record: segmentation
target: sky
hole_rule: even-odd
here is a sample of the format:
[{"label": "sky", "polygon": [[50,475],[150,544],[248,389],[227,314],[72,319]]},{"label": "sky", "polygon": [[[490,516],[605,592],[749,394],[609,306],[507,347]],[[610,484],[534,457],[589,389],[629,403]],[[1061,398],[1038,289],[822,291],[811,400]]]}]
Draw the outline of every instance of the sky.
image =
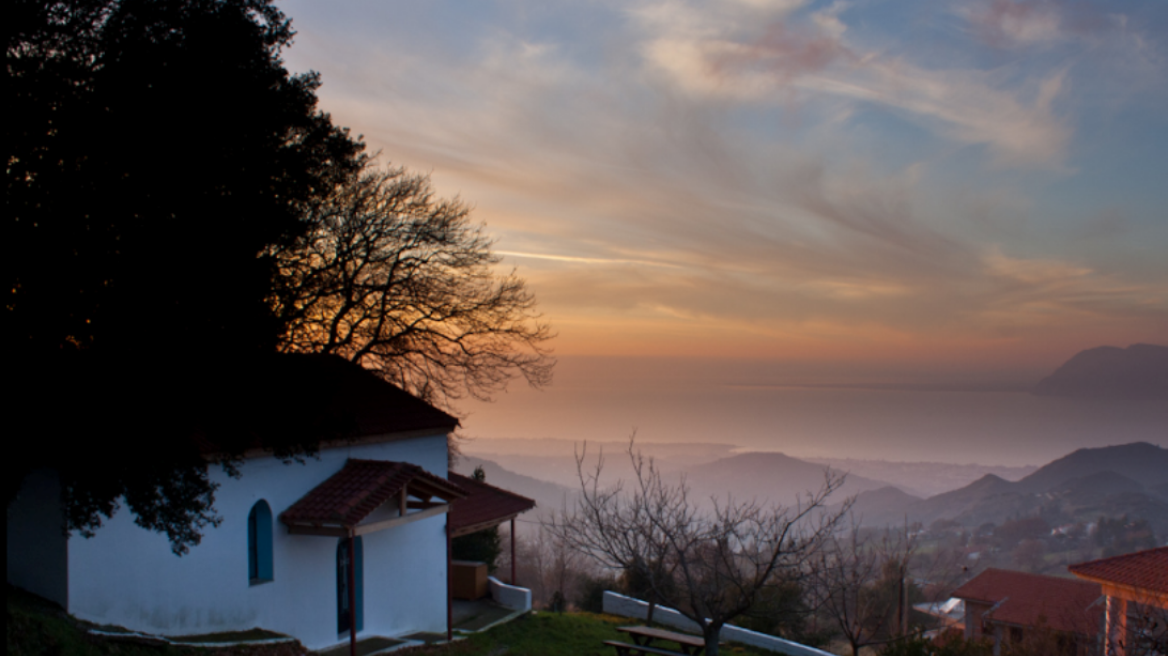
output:
[{"label": "sky", "polygon": [[429,173],[439,194],[467,200],[495,240],[494,250],[527,282],[557,336],[552,346],[563,364],[584,359],[772,363],[790,379],[890,381],[1034,380],[1086,347],[1168,341],[1168,2],[957,1],[643,0],[323,3],[299,0],[280,2],[298,35],[283,57],[291,72],[321,72],[320,107],[364,139],[384,163]]}]

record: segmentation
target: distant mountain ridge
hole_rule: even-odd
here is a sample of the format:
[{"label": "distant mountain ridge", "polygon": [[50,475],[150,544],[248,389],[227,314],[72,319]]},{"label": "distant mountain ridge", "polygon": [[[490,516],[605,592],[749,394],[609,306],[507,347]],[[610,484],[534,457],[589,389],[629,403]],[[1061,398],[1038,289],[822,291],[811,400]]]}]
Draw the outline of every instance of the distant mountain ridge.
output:
[{"label": "distant mountain ridge", "polygon": [[863,523],[876,526],[902,523],[905,518],[927,524],[940,519],[952,520],[971,527],[987,522],[999,523],[1009,517],[1030,515],[1053,506],[1070,515],[1080,515],[1092,521],[1100,514],[1122,514],[1126,512],[1146,518],[1159,536],[1168,532],[1168,449],[1145,442],[1117,446],[1078,450],[1044,466],[1017,482],[1010,482],[990,473],[962,488],[916,501],[882,491],[860,493],[856,502],[856,512],[863,512]]},{"label": "distant mountain ridge", "polygon": [[[1096,521],[1100,516],[1117,517],[1124,515],[1146,519],[1158,536],[1168,536],[1168,448],[1140,442],[1109,447],[1080,449],[1047,464],[1014,482],[989,472],[961,488],[923,498],[887,480],[848,474],[844,486],[828,501],[834,505],[855,494],[853,513],[866,526],[902,525],[906,520],[929,525],[944,518],[971,529],[988,522],[999,524],[1009,519],[1040,514],[1054,521]],[[825,473],[838,469],[773,452],[743,453],[678,467],[661,467],[665,480],[675,483],[684,475],[691,491],[691,498],[707,506],[712,498],[724,502],[729,496],[736,500],[790,505],[821,488]],[[534,520],[564,505],[573,506],[580,492],[573,458],[565,455],[559,464],[554,456],[501,456],[498,463],[464,455],[456,469],[467,474],[477,465],[484,465],[489,482],[536,499],[539,506],[529,519]],[[612,485],[619,478],[629,481],[633,472],[618,467],[602,486]],[[535,473],[537,477],[516,473],[513,463]]]},{"label": "distant mountain ridge", "polygon": [[1079,398],[1149,400],[1168,400],[1168,347],[1148,344],[1135,344],[1124,348],[1105,346],[1084,350],[1072,357],[1049,376],[1040,381],[1032,390],[1034,395]]},{"label": "distant mountain ridge", "polygon": [[[812,463],[775,452],[747,452],[686,469],[687,482],[696,498],[705,499],[712,497],[725,499],[728,493],[741,502],[754,499],[792,505],[800,495],[804,498],[818,491],[824,483],[826,472],[845,473],[820,464]],[[848,474],[842,487],[832,496],[838,499],[891,485],[887,482]]]}]

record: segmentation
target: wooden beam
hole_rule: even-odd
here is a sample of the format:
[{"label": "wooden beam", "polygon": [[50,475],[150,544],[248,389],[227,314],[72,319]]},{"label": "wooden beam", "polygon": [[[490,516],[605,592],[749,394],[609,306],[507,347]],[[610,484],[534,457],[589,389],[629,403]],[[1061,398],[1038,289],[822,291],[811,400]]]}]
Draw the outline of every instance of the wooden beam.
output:
[{"label": "wooden beam", "polygon": [[1161,608],[1168,608],[1168,593],[1145,588],[1138,588],[1134,586],[1120,584],[1100,579],[1096,579],[1101,585],[1103,594],[1110,597],[1114,597],[1138,603],[1157,606]]},{"label": "wooden beam", "polygon": [[406,508],[413,509],[426,509],[446,504],[441,502],[419,501],[409,501]]},{"label": "wooden beam", "polygon": [[379,531],[410,523],[416,521],[449,512],[449,504],[442,504],[428,509],[422,510],[399,517],[363,525],[359,525],[355,527],[355,535],[362,535]]},{"label": "wooden beam", "polygon": [[452,604],[453,595],[452,568],[452,538],[448,516],[445,526],[446,544],[446,558],[447,604],[447,643],[452,642],[453,619]]},{"label": "wooden beam", "polygon": [[347,574],[348,580],[349,618],[350,628],[350,656],[356,656],[356,635],[357,631],[356,622],[356,609],[355,572],[355,538],[351,535],[347,538],[348,556],[348,570]]},{"label": "wooden beam", "polygon": [[453,533],[453,537],[459,537],[497,526],[518,516],[518,513],[513,514],[470,525],[456,529]]},{"label": "wooden beam", "polygon": [[350,534],[344,527],[340,526],[302,525],[287,525],[288,533],[296,535],[308,535],[345,538]]}]

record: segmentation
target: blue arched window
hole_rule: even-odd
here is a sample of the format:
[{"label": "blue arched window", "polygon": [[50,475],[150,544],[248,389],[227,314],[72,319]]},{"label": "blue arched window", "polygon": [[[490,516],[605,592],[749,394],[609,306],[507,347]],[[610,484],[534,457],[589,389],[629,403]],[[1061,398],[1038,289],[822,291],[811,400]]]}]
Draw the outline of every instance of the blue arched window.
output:
[{"label": "blue arched window", "polygon": [[250,584],[262,583],[273,580],[272,516],[270,508],[266,501],[260,500],[253,505],[248,518],[248,571]]}]

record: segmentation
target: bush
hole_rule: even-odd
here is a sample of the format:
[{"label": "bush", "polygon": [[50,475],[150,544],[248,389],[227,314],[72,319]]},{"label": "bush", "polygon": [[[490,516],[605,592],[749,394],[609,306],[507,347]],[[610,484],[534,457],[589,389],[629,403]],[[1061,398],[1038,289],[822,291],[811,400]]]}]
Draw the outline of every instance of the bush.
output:
[{"label": "bush", "polygon": [[991,656],[993,652],[992,644],[988,639],[968,640],[958,632],[951,631],[942,634],[936,639],[927,638],[922,635],[909,636],[895,641],[888,644],[879,652],[880,656]]},{"label": "bush", "polygon": [[579,588],[580,592],[576,604],[580,610],[599,614],[603,612],[603,595],[606,590],[615,591],[619,589],[619,584],[615,577],[602,575],[595,577],[586,574],[581,576]]}]

